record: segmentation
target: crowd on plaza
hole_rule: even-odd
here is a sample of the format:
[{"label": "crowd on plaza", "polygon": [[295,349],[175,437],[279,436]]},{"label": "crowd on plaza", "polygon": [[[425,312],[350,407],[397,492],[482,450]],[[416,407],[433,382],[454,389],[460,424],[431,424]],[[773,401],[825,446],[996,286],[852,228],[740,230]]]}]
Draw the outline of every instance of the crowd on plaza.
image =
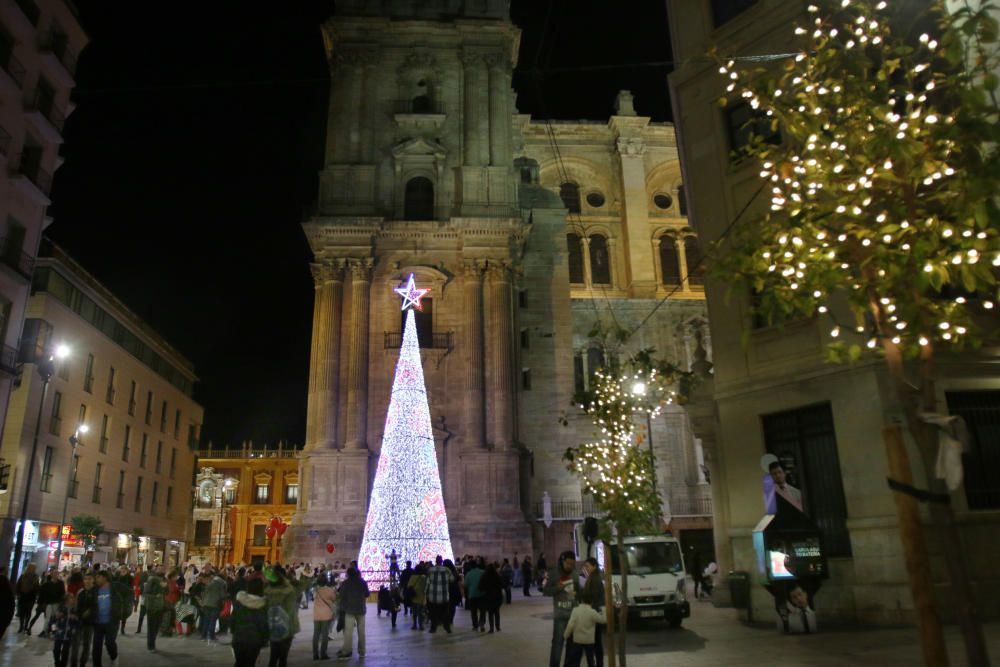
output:
[{"label": "crowd on plaza", "polygon": [[[365,655],[365,617],[369,596],[374,594],[378,617],[384,613],[395,630],[400,613],[411,630],[452,633],[459,606],[469,613],[473,633],[501,632],[501,608],[512,601],[511,589],[520,586],[526,596],[532,587],[554,597],[555,619],[552,650],[558,667],[566,637],[566,665],[577,665],[585,653],[592,665],[595,640],[599,654],[601,637],[593,632],[598,613],[586,617],[577,610],[599,608],[604,599],[599,577],[589,575],[583,584],[570,559],[560,558],[558,567],[548,572],[544,557],[494,561],[467,555],[455,562],[439,557],[433,562],[408,562],[400,569],[394,554],[386,571],[360,573],[355,563],[272,565],[186,566],[94,564],[76,565],[39,574],[31,563],[14,583],[0,567],[0,638],[17,615],[19,634],[50,639],[55,667],[102,667],[105,652],[112,667],[118,666],[118,636],[141,635],[145,623],[147,650],[156,652],[158,637],[173,636],[203,639],[208,645],[220,643],[219,637],[228,633],[236,667],[254,667],[264,647],[269,649],[269,667],[285,667],[294,636],[300,632],[299,611],[313,606],[312,654],[315,660]],[[342,648],[333,656],[327,654],[333,632],[343,632]]]}]

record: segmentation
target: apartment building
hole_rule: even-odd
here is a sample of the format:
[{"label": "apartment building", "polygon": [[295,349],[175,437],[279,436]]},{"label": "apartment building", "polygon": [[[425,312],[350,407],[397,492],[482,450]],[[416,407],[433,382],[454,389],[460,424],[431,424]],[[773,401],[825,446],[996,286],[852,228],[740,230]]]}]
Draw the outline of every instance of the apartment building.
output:
[{"label": "apartment building", "polygon": [[[191,514],[191,485],[204,409],[191,398],[196,378],[192,364],[58,247],[46,242],[35,268],[20,351],[25,362],[20,384],[12,394],[0,452],[12,465],[7,493],[0,495],[3,529],[0,535],[0,562],[9,562],[22,505],[28,462],[40,414],[36,460],[27,512],[23,563],[53,564],[64,502],[68,495],[67,520],[79,513],[99,516],[105,529],[99,537],[93,559],[97,562],[177,563],[185,558],[186,538]],[[69,347],[69,356],[57,363],[42,403],[43,382],[33,360],[59,344]],[[85,557],[82,546],[70,546],[63,554],[64,563]],[[81,443],[74,451],[68,439],[76,433]],[[87,433],[77,433],[80,424],[88,427]]]}]

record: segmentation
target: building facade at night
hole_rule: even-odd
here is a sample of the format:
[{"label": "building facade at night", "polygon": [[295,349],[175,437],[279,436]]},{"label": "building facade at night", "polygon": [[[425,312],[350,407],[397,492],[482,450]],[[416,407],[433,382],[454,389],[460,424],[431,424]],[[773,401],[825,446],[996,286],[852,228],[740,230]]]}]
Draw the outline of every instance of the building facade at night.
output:
[{"label": "building facade at night", "polygon": [[[89,41],[79,23],[73,3],[61,0],[26,0],[0,4],[0,425],[4,424],[9,398],[20,372],[20,360],[17,353],[28,300],[32,274],[43,231],[52,221],[47,215],[52,175],[63,161],[59,155],[65,118],[72,112],[71,92],[73,88],[77,56]],[[0,479],[11,472],[11,459],[0,459]]]},{"label": "building facade at night", "polygon": [[[35,472],[28,504],[24,564],[35,561],[40,570],[54,561],[58,528],[68,493],[67,522],[79,513],[100,517],[105,531],[98,536],[94,562],[169,563],[183,562],[191,513],[191,484],[203,409],[191,397],[196,378],[192,365],[85,270],[56,247],[46,244],[35,268],[20,353],[25,362],[19,386],[12,393],[0,451],[13,465],[7,493],[0,494],[0,563],[9,563],[23,501],[27,467],[38,418],[41,414]],[[56,365],[42,406],[43,382],[33,361],[57,344],[67,345],[71,354]],[[78,562],[84,554],[82,547],[72,544],[63,553],[63,562]],[[74,450],[69,441],[81,424],[89,427]]]},{"label": "building facade at night", "polygon": [[276,447],[256,447],[251,443],[244,443],[240,448],[200,450],[194,486],[192,536],[188,553],[192,562],[217,565],[284,562],[284,536],[279,535],[269,538],[266,533],[271,519],[278,516],[284,523],[291,523],[299,496],[299,476],[298,449],[280,444]]},{"label": "building facade at night", "polygon": [[[714,348],[714,395],[702,409],[697,430],[715,467],[711,469],[718,571],[757,571],[751,533],[764,513],[760,459],[766,453],[777,455],[791,472],[791,482],[802,491],[806,511],[821,528],[829,559],[830,575],[816,598],[819,615],[893,625],[912,620],[913,604],[904,564],[895,503],[886,483],[888,472],[881,425],[903,419],[881,359],[868,357],[852,365],[830,365],[825,358],[830,326],[814,318],[768,327],[752,315],[752,296],[710,276],[706,283]],[[793,24],[807,24],[805,3],[786,0],[739,2],[672,0],[668,4],[674,60],[681,64],[668,78],[693,227],[705,246],[719,239],[744,207],[751,203],[741,219],[750,224],[768,204],[768,196],[752,200],[761,183],[758,165],[731,159],[748,134],[742,129],[750,107],[737,101],[722,108],[718,103],[727,85],[707,51],[715,46],[721,54],[759,55],[795,52]],[[997,349],[985,347],[978,356],[938,356],[936,385],[939,412],[963,416],[973,439],[965,456],[964,486],[951,496],[981,613],[986,617],[1000,616],[1000,582],[995,575],[996,536],[1000,506],[1000,477],[991,461],[997,461],[996,423],[1000,414],[1000,378],[996,375]],[[952,612],[943,560],[934,530],[926,530],[940,610],[946,618]],[[770,618],[774,611],[772,598],[753,592],[753,616]],[[914,445],[907,443],[917,486],[926,478]]]},{"label": "building facade at night", "polygon": [[[324,168],[321,172],[317,213],[303,224],[314,255],[315,302],[306,444],[300,460],[301,495],[292,525],[291,559],[322,559],[328,537],[342,558],[358,551],[401,339],[400,302],[392,290],[413,272],[419,285],[432,288],[416,320],[451,536],[456,554],[512,555],[569,548],[572,525],[587,509],[577,481],[566,469],[562,453],[590,437],[592,427],[571,400],[602,360],[602,350],[588,335],[597,320],[633,327],[655,312],[633,339],[635,347],[655,347],[662,356],[689,365],[708,341],[701,273],[685,281],[687,264],[698,267],[698,242],[685,226],[683,192],[672,127],[635,114],[630,94],[619,95],[615,115],[606,123],[539,123],[517,112],[510,79],[521,39],[503,0],[479,3],[477,10],[456,2],[341,2],[323,29],[332,81]],[[698,443],[680,409],[670,411],[653,426],[666,516],[678,516],[674,528],[708,529],[710,501]],[[541,519],[550,500],[552,521]]]}]

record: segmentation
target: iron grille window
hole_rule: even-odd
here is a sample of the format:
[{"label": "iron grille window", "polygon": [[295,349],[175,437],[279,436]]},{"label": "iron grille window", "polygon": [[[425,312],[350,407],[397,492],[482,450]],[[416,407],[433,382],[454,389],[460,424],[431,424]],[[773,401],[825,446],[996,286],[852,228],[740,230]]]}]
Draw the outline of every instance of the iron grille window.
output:
[{"label": "iron grille window", "polygon": [[141,468],[145,468],[147,459],[148,438],[147,434],[143,433],[142,438],[140,452],[140,459],[139,464]]},{"label": "iron grille window", "polygon": [[167,427],[167,417],[168,409],[166,400],[164,400],[161,405],[160,426],[160,433],[166,433]]},{"label": "iron grille window", "polygon": [[124,438],[122,454],[122,461],[128,462],[129,458],[130,446],[130,441],[131,429],[130,425],[126,424]]},{"label": "iron grille window", "polygon": [[963,453],[964,483],[968,507],[973,510],[1000,509],[1000,390],[983,391],[957,391],[945,393],[949,413],[962,417],[966,424],[970,439],[969,451]]},{"label": "iron grille window", "polygon": [[62,396],[61,392],[55,391],[53,398],[51,417],[49,427],[49,431],[52,435],[59,436],[61,431],[61,408]]},{"label": "iron grille window", "polygon": [[777,456],[786,472],[789,484],[798,488],[802,494],[805,513],[816,523],[821,533],[827,553],[833,557],[851,555],[850,539],[846,524],[847,510],[831,407],[829,403],[815,405],[762,417],[765,445],[768,452]]},{"label": "iron grille window", "polygon": [[130,396],[128,406],[128,413],[131,417],[135,415],[136,401],[136,394],[137,386],[135,381],[131,381],[130,390]]},{"label": "iron grille window", "polygon": [[50,492],[52,474],[51,470],[54,453],[53,447],[49,446],[45,449],[43,461],[42,470],[40,489],[43,492]]},{"label": "iron grille window", "polygon": [[181,429],[181,423],[182,417],[180,408],[175,411],[174,426],[174,438],[179,440]]},{"label": "iron grille window", "polygon": [[165,504],[167,513],[169,514],[172,508],[173,500],[173,490],[171,486],[167,488]]},{"label": "iron grille window", "polygon": [[106,390],[106,402],[113,405],[115,398],[115,384],[116,372],[113,366],[110,369],[108,383]]},{"label": "iron grille window", "polygon": [[152,422],[153,406],[152,408],[153,400],[153,392],[148,390],[147,397],[147,404],[145,414],[145,423],[150,426]]},{"label": "iron grille window", "polygon": [[73,464],[68,494],[70,498],[77,498],[78,494],[79,480],[78,482],[79,455],[73,455]]},{"label": "iron grille window", "polygon": [[141,512],[142,489],[143,483],[143,477],[139,476],[137,480],[136,491],[134,506],[134,512]]},{"label": "iron grille window", "polygon": [[119,475],[119,481],[116,502],[116,508],[120,509],[123,508],[125,495],[124,491],[125,483],[125,472],[120,470]]},{"label": "iron grille window", "polygon": [[[433,299],[425,297],[421,299],[422,310],[413,310],[415,321],[415,325],[419,346],[426,349],[434,348],[433,323]],[[405,331],[405,324],[408,311],[405,310],[401,312],[401,331]]]},{"label": "iron grille window", "polygon": [[158,475],[161,471],[163,441],[158,441],[157,445],[155,463],[155,471]]},{"label": "iron grille window", "polygon": [[158,498],[158,491],[159,487],[158,482],[154,480],[153,484],[151,502],[151,515],[155,516],[157,512]]},{"label": "iron grille window", "polygon": [[169,475],[171,479],[175,478],[177,458],[177,451],[175,447],[171,452]]}]

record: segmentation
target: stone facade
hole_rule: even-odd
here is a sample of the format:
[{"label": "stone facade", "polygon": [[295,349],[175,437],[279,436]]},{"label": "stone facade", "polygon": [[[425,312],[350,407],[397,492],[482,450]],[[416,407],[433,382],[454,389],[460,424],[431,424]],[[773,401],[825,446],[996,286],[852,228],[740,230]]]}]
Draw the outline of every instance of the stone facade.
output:
[{"label": "stone facade", "polygon": [[[510,77],[517,55],[520,33],[508,20],[505,6],[468,21],[460,3],[428,3],[441,10],[427,15],[403,3],[355,3],[344,6],[324,27],[332,83],[326,157],[316,214],[303,225],[314,255],[315,303],[306,445],[301,458],[302,493],[293,526],[294,558],[323,558],[308,531],[333,534],[340,558],[358,552],[398,352],[401,323],[398,298],[392,291],[411,271],[420,285],[432,288],[422,347],[424,372],[455,553],[507,554],[566,548],[571,522],[583,516],[580,488],[561,460],[562,453],[591,434],[571,403],[577,382],[586,382],[584,360],[595,311],[638,324],[668,295],[636,340],[670,354],[681,354],[705,322],[703,296],[697,280],[660,280],[660,239],[665,235],[669,266],[681,266],[686,223],[680,212],[679,174],[672,128],[636,115],[629,94],[620,95],[618,113],[609,123],[537,123],[516,112]],[[681,412],[657,423],[663,448],[689,449],[688,468],[698,449]],[[536,509],[545,491],[566,510],[560,530],[544,530]],[[695,470],[677,497],[703,496]],[[678,468],[672,455],[661,455],[665,489]],[[571,258],[568,233],[576,234],[580,244]]]},{"label": "stone facade", "polygon": [[[718,571],[756,571],[750,532],[763,514],[760,456],[782,446],[768,436],[767,425],[774,415],[791,416],[824,405],[832,416],[825,435],[834,438],[833,458],[819,471],[800,473],[807,507],[825,496],[843,494],[844,512],[829,519],[842,525],[847,543],[830,561],[831,575],[816,597],[819,615],[886,624],[910,621],[913,607],[904,565],[893,496],[886,486],[887,466],[880,426],[902,418],[881,362],[871,358],[850,366],[831,366],[824,360],[829,327],[813,319],[766,328],[754,322],[749,294],[736,292],[723,280],[710,278],[706,286],[715,354],[714,375],[695,409],[695,427],[706,446],[713,483]],[[759,188],[758,168],[749,161],[734,164],[730,159],[733,123],[717,102],[726,86],[706,52],[713,45],[722,53],[755,54],[792,52],[793,22],[805,23],[805,4],[788,0],[760,0],[730,14],[712,14],[722,5],[704,0],[672,0],[669,4],[674,59],[680,64],[669,79],[693,223],[704,245],[718,239]],[[995,618],[1000,582],[989,563],[996,553],[997,508],[973,509],[964,489],[952,495],[981,611]],[[1000,382],[989,367],[996,364],[996,349],[986,349],[979,357],[941,358],[937,386],[941,413],[952,409],[959,392],[977,392],[983,418],[1000,413]],[[943,561],[932,531],[927,533],[943,616],[951,616]],[[771,596],[756,586],[751,596],[755,618],[770,618],[774,611]],[[925,477],[913,444],[908,452],[918,486]],[[766,205],[766,197],[755,200],[742,219],[752,221]],[[996,441],[981,444],[996,451]]]}]

